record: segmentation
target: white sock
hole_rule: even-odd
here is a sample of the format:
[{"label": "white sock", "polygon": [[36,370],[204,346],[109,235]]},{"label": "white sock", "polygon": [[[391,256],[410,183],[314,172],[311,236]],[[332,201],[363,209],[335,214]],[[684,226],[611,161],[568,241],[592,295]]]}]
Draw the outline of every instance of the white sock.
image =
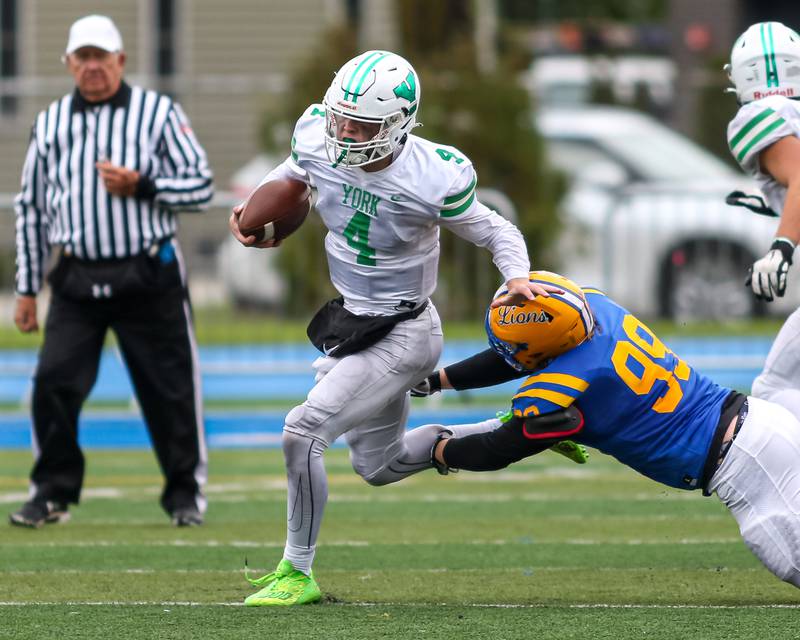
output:
[{"label": "white sock", "polygon": [[292,545],[287,542],[285,548],[283,558],[291,563],[294,569],[300,571],[305,574],[310,576],[311,568],[315,553],[315,546],[309,547],[299,547]]}]

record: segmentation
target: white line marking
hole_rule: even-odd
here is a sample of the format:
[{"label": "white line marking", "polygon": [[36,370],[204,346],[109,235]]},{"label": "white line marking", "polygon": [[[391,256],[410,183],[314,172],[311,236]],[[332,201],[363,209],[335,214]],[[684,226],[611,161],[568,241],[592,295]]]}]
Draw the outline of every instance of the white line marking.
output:
[{"label": "white line marking", "polygon": [[[800,604],[778,603],[718,605],[684,604],[668,604],[646,603],[641,604],[625,603],[578,603],[568,604],[546,603],[446,603],[416,602],[336,602],[325,606],[355,607],[389,607],[486,608],[509,609],[555,609],[559,608],[576,609],[649,609],[742,610],[800,609]],[[0,601],[1,607],[52,606],[157,606],[194,607],[243,607],[243,602],[154,601],[89,601],[85,602],[75,601],[33,601],[29,602],[9,601]]]},{"label": "white line marking", "polygon": [[[457,541],[451,540],[449,544],[456,545],[482,546],[535,545],[562,545],[585,546],[599,545],[618,546],[673,545],[730,544],[742,544],[740,537],[664,539],[613,539],[603,540],[579,538],[558,540],[540,540],[530,537],[521,536],[519,538],[505,539]],[[286,542],[274,540],[268,541],[240,540],[224,541],[216,540],[194,541],[183,540],[134,542],[105,540],[93,541],[71,541],[60,540],[56,541],[13,543],[0,543],[0,547],[91,547],[95,546],[106,547],[185,547],[189,548],[222,547],[247,548],[283,548]],[[360,540],[338,540],[324,543],[326,547],[367,547],[440,545],[442,540],[419,540],[411,542],[405,541],[378,543]]]}]

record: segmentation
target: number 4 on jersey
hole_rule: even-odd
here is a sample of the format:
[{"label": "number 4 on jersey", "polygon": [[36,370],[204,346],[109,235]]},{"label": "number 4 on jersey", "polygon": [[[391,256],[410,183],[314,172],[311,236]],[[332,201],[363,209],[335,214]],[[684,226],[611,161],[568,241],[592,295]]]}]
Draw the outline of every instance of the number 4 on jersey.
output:
[{"label": "number 4 on jersey", "polygon": [[450,161],[451,159],[455,160],[456,164],[460,164],[464,162],[464,158],[460,157],[449,151],[438,147],[435,151],[444,161]]},{"label": "number 4 on jersey", "polygon": [[350,246],[359,251],[357,258],[357,263],[362,265],[371,266],[376,266],[375,253],[375,249],[368,246],[369,229],[372,218],[361,211],[357,211],[350,220],[342,233]]}]

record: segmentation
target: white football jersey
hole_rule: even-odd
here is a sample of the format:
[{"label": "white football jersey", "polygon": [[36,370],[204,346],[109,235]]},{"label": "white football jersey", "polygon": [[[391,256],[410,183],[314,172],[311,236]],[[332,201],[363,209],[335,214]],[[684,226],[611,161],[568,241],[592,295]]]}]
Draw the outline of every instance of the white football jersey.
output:
[{"label": "white football jersey", "polygon": [[504,280],[528,276],[530,267],[524,240],[515,226],[477,201],[475,194],[477,179],[471,162],[459,150],[411,135],[387,168],[374,172],[335,166],[328,157],[324,145],[325,111],[321,104],[310,106],[297,122],[292,140],[292,155],[263,180],[285,177],[302,179],[317,189],[316,208],[328,230],[325,242],[331,281],[344,298],[347,310],[360,315],[390,315],[408,310],[427,300],[436,287],[439,252],[439,225],[445,225],[462,237],[490,250]]},{"label": "white football jersey", "polygon": [[783,211],[787,189],[768,174],[761,171],[759,160],[760,152],[780,139],[789,136],[800,137],[800,102],[782,96],[774,95],[743,105],[728,126],[728,141],[731,152],[745,172],[756,179],[770,207],[779,213]]}]

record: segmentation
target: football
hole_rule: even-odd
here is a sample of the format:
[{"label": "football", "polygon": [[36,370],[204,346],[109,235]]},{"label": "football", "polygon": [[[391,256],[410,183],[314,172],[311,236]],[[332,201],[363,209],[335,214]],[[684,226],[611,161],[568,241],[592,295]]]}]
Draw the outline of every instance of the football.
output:
[{"label": "football", "polygon": [[257,242],[273,239],[277,241],[282,240],[298,229],[305,219],[311,207],[311,190],[303,181],[289,179],[277,179],[262,184],[253,191],[245,202],[239,218],[239,227],[243,235],[256,237]]}]

